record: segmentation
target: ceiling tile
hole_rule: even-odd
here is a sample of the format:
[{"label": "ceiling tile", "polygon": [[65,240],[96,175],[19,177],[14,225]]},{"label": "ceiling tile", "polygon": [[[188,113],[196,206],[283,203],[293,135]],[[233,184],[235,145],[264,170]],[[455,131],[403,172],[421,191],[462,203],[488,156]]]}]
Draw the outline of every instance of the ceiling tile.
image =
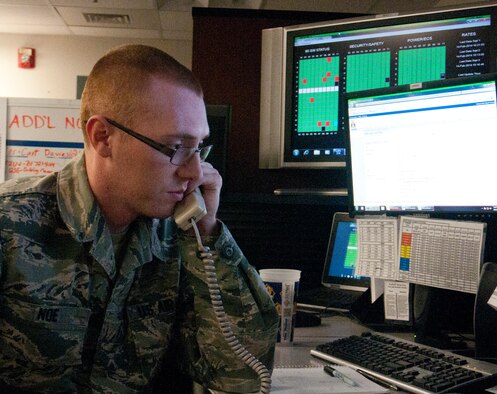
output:
[{"label": "ceiling tile", "polygon": [[19,24],[26,25],[32,24],[39,25],[64,25],[64,23],[57,13],[50,7],[44,6],[21,6],[0,5],[0,24],[11,25]]},{"label": "ceiling tile", "polygon": [[187,11],[191,11],[191,7],[209,7],[210,0],[158,0],[160,10],[168,10]]},{"label": "ceiling tile", "polygon": [[85,36],[103,37],[126,38],[132,38],[155,39],[161,38],[161,34],[159,30],[139,29],[113,28],[90,27],[74,26],[68,27],[72,33],[76,35]]},{"label": "ceiling tile", "polygon": [[157,4],[156,0],[100,0],[96,1],[90,0],[48,0],[51,5],[56,6],[78,7],[82,8],[84,7],[101,8],[130,9],[146,9],[157,10]]},{"label": "ceiling tile", "polygon": [[34,5],[47,6],[47,0],[0,0],[0,5]]},{"label": "ceiling tile", "polygon": [[178,31],[193,32],[193,20],[191,12],[171,11],[160,11],[160,18],[161,26],[163,30],[174,31]]},{"label": "ceiling tile", "polygon": [[179,31],[171,31],[163,30],[162,33],[162,37],[163,39],[172,40],[179,40],[192,41],[193,39],[193,32]]}]

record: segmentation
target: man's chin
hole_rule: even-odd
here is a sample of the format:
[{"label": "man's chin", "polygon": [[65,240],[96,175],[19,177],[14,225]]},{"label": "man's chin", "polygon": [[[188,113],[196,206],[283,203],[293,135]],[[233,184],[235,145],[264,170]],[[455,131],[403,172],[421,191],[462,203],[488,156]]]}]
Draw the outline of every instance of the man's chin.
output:
[{"label": "man's chin", "polygon": [[147,216],[151,218],[162,219],[166,219],[173,216],[174,210],[174,206],[166,209],[162,208],[163,209],[157,209],[153,211],[155,212],[149,212],[151,213],[145,216]]}]

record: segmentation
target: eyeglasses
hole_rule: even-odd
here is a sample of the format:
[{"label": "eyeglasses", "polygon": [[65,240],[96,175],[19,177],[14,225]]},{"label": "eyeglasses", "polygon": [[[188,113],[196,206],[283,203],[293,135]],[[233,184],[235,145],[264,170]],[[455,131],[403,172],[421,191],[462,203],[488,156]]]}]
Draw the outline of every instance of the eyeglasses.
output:
[{"label": "eyeglasses", "polygon": [[205,161],[209,154],[213,146],[213,145],[202,146],[197,148],[191,147],[184,147],[180,145],[177,145],[173,148],[157,142],[124,126],[108,118],[104,118],[108,123],[129,135],[139,140],[169,157],[172,165],[181,166],[185,164],[198,152],[201,161]]}]

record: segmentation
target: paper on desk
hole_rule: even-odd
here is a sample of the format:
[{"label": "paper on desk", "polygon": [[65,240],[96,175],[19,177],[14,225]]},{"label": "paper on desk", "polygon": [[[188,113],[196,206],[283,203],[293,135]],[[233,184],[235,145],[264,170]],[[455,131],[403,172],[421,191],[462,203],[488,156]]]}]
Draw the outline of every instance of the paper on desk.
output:
[{"label": "paper on desk", "polygon": [[389,390],[376,384],[363,376],[351,368],[343,366],[333,365],[333,368],[342,373],[357,383],[357,386],[351,386],[343,382],[338,378],[331,376],[324,372],[323,368],[312,367],[308,368],[277,368],[273,370],[271,393],[286,394],[327,394],[340,393],[344,394],[349,393],[388,393]]}]

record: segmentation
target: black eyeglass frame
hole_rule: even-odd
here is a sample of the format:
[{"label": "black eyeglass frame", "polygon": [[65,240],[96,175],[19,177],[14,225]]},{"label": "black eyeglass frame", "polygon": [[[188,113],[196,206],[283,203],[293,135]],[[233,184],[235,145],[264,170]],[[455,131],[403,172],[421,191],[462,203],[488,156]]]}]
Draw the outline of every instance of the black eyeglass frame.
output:
[{"label": "black eyeglass frame", "polygon": [[[119,129],[129,135],[137,139],[158,151],[169,157],[171,164],[178,166],[184,165],[193,157],[195,153],[199,153],[200,159],[202,162],[207,158],[213,146],[214,145],[208,145],[195,148],[184,147],[180,145],[177,145],[173,148],[155,141],[143,135],[132,130],[109,118],[105,117],[103,118],[111,125]],[[180,151],[187,152],[179,163],[173,161],[176,153]]]}]

